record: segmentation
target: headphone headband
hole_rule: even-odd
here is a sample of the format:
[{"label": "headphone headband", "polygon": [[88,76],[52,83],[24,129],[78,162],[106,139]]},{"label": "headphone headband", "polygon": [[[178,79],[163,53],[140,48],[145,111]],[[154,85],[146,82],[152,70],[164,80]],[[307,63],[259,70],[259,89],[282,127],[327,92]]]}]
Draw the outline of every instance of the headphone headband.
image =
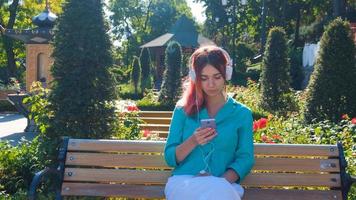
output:
[{"label": "headphone headband", "polygon": [[[225,79],[228,80],[226,81],[231,80],[233,69],[233,61],[230,56],[227,52],[227,51],[220,47],[215,47],[223,53],[227,61],[225,69]],[[196,80],[196,75],[195,70],[193,66],[193,55],[190,57],[189,62],[189,76],[191,79],[191,80],[195,82]],[[200,47],[203,48],[205,47]]]}]

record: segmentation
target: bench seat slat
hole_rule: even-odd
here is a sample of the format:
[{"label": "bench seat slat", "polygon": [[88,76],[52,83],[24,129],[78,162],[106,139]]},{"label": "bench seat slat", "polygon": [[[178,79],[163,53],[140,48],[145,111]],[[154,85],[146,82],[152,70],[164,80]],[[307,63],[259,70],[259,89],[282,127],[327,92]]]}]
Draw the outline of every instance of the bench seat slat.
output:
[{"label": "bench seat slat", "polygon": [[[140,141],[131,140],[133,141],[123,140],[101,140],[79,139],[70,139],[68,145],[68,151],[94,151],[127,152],[163,152],[165,143],[164,141],[145,141],[139,140]],[[312,156],[316,157],[320,156],[327,157],[338,157],[338,150],[336,145],[309,145],[287,144],[254,144],[255,150],[255,155],[276,156]]]},{"label": "bench seat slat", "polygon": [[172,111],[139,111],[138,113],[139,117],[164,117],[171,118],[173,113]]},{"label": "bench seat slat", "polygon": [[[166,164],[162,155],[117,154],[99,153],[81,153],[71,152],[67,154],[66,165],[86,166],[109,167],[134,168],[157,168],[170,169]],[[287,158],[262,158],[258,157],[260,158],[256,158],[256,163],[253,170],[260,170],[275,171],[294,172],[296,171],[301,172],[340,172],[338,159],[309,159]],[[330,167],[332,163],[334,167]]]},{"label": "bench seat slat", "polygon": [[[171,173],[170,171],[144,170],[111,169],[77,168],[65,168],[64,181],[103,182],[116,182],[121,183],[144,184],[165,184]],[[309,174],[275,173],[251,173],[242,183],[243,185],[248,186],[264,187],[281,186],[309,186],[332,187],[340,187],[340,174]]]},{"label": "bench seat slat", "polygon": [[[146,185],[122,185],[108,184],[86,183],[73,183],[65,182],[62,186],[62,196],[108,196],[115,197],[142,198],[164,198],[164,186]],[[337,190],[299,190],[267,189],[247,188],[244,195],[243,200],[311,200],[309,199],[318,200],[342,200],[341,192]]]}]

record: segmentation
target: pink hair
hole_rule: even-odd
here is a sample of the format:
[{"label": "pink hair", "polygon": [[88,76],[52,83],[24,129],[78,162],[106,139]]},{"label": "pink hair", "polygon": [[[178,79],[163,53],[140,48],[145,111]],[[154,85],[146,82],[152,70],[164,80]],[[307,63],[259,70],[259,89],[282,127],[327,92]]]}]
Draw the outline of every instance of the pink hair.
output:
[{"label": "pink hair", "polygon": [[195,71],[196,77],[195,81],[190,77],[188,85],[184,92],[181,100],[181,104],[186,112],[189,116],[196,114],[198,109],[201,110],[205,104],[204,93],[202,89],[201,82],[201,74],[204,67],[208,65],[211,65],[217,69],[222,75],[225,80],[226,74],[226,67],[228,59],[220,48],[216,46],[204,46],[197,49],[191,56],[189,65],[190,69]]}]

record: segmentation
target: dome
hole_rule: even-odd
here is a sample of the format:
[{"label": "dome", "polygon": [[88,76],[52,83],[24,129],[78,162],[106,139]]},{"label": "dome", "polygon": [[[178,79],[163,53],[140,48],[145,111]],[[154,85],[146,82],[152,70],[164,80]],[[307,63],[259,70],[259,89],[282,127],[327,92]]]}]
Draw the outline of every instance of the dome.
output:
[{"label": "dome", "polygon": [[54,25],[55,20],[57,19],[57,15],[56,15],[50,11],[48,7],[46,7],[46,9],[42,12],[33,18],[32,20],[34,24],[41,28],[52,28]]}]

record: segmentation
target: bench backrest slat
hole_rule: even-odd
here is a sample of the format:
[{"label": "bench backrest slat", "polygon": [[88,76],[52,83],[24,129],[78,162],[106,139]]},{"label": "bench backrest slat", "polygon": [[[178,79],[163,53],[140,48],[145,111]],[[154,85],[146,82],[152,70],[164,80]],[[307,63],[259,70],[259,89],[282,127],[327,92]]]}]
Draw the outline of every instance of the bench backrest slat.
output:
[{"label": "bench backrest slat", "polygon": [[[148,154],[125,154],[103,153],[86,153],[68,152],[66,160],[66,165],[84,166],[107,167],[132,168],[152,168],[169,169],[164,160],[163,155],[155,154],[157,155]],[[313,159],[299,158],[274,158],[257,157],[255,166],[254,166],[253,170],[258,170],[286,172],[338,172],[340,171],[338,159],[321,159],[317,158]]]},{"label": "bench backrest slat", "polygon": [[[164,148],[165,142],[163,141],[138,141],[116,140],[101,140],[79,139],[70,139],[68,146],[68,151],[94,151],[103,152],[107,151],[116,152],[150,152],[155,153],[157,152],[162,153]],[[338,149],[336,145],[309,145],[305,144],[301,145],[295,144],[255,144],[255,155],[276,156],[313,156],[338,157],[339,155]]]}]

